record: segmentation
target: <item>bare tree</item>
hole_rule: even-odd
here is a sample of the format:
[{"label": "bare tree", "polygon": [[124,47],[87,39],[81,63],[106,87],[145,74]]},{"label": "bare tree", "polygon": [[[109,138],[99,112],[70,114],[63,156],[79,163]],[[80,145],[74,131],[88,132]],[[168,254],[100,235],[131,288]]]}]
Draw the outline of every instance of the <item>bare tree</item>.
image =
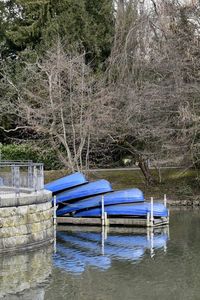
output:
[{"label": "bare tree", "polygon": [[175,1],[152,1],[153,5],[139,10],[132,1],[127,1],[129,5],[124,6],[123,19],[128,20],[125,25],[116,30],[116,36],[108,70],[108,75],[111,93],[113,94],[113,122],[111,134],[119,146],[130,152],[138,163],[147,181],[152,184],[153,179],[147,163],[148,159],[155,161],[172,162],[179,165],[191,159],[195,143],[195,153],[198,153],[196,141],[199,134],[199,102],[198,98],[199,82],[199,40],[197,17],[199,12],[196,6],[189,6]]},{"label": "bare tree", "polygon": [[36,63],[30,64],[26,63],[22,76],[19,80],[13,80],[6,74],[4,74],[4,82],[6,82],[10,89],[16,93],[17,97],[15,101],[15,113],[18,114],[22,124],[11,130],[26,129],[30,129],[37,133],[49,146],[55,149],[60,159],[64,165],[72,171],[88,168],[91,137],[95,131],[94,127],[98,115],[101,110],[101,102],[98,95],[98,84],[88,65],[85,64],[85,52],[79,54],[76,50],[65,52],[59,40],[55,47],[47,52],[43,59],[38,59]]}]

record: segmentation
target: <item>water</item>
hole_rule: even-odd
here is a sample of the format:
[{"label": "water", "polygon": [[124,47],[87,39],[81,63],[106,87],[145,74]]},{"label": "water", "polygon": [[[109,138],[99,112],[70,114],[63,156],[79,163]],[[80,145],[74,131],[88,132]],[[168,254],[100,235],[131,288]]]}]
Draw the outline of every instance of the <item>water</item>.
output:
[{"label": "water", "polygon": [[0,256],[0,299],[19,300],[44,300],[62,299],[93,300],[105,300],[154,299],[200,299],[200,232],[200,211],[178,211],[171,211],[171,223],[169,228],[151,231],[116,228],[101,232],[99,228],[85,228],[81,230],[73,227],[65,229],[61,228],[57,234],[56,254],[53,254],[53,247],[47,247],[36,251],[9,256]]}]

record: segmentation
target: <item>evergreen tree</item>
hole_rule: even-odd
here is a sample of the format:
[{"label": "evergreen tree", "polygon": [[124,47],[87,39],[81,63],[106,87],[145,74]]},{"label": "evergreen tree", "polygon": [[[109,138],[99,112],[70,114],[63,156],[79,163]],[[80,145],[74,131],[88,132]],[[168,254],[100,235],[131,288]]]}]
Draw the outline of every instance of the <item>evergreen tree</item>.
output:
[{"label": "evergreen tree", "polygon": [[1,5],[6,14],[6,27],[4,31],[4,39],[10,52],[19,53],[25,49],[34,50],[40,53],[51,47],[58,35],[68,46],[77,42],[84,47],[87,53],[88,61],[91,61],[95,67],[99,67],[109,55],[111,46],[114,28],[114,24],[113,5],[112,0],[10,0]]}]

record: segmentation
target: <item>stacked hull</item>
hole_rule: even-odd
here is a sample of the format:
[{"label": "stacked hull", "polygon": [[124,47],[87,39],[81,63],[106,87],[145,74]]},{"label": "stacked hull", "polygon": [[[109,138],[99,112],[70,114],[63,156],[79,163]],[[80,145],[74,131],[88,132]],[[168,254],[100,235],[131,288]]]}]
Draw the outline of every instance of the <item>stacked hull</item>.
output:
[{"label": "stacked hull", "polygon": [[[145,202],[140,204],[136,204],[122,205],[124,204],[119,205],[115,205],[105,206],[104,209],[108,216],[124,216],[129,217],[133,216],[135,217],[140,216],[138,217],[143,217],[147,216],[147,214],[151,212],[151,207],[150,203]],[[102,213],[102,211],[100,207],[92,209],[90,209],[75,213],[74,217],[100,217]],[[159,203],[155,203],[153,206],[153,216],[156,217],[167,217],[168,215],[168,211],[163,204]]]},{"label": "stacked hull", "polygon": [[83,199],[87,197],[105,193],[112,192],[113,190],[111,184],[106,180],[97,180],[99,181],[92,182],[79,187],[68,190],[57,194],[56,199],[57,204],[62,203],[64,203],[78,200]]},{"label": "stacked hull", "polygon": [[[130,189],[119,191],[117,191],[110,193],[104,195],[104,204],[105,206],[110,205],[126,203],[143,202],[144,200],[144,196],[142,192],[138,189],[134,188],[136,189]],[[102,196],[103,195],[99,195],[99,196],[87,198],[83,200],[67,205],[59,209],[58,208],[57,215],[61,216],[65,214],[77,212],[78,211],[87,209],[101,206]]]},{"label": "stacked hull", "polygon": [[77,172],[77,173],[72,174],[61,178],[45,185],[45,189],[46,189],[50,191],[55,194],[64,190],[70,189],[77,186],[88,183],[88,181],[85,176],[81,173]]},{"label": "stacked hull", "polygon": [[45,185],[45,188],[51,191],[56,197],[56,203],[58,207],[57,212],[57,216],[68,216],[72,215],[77,218],[84,217],[92,217],[96,218],[102,216],[102,204],[104,212],[106,212],[108,217],[139,217],[146,218],[149,213],[153,212],[153,217],[159,218],[168,217],[168,211],[164,205],[160,203],[154,203],[152,212],[150,203],[144,202],[144,196],[141,190],[135,188],[124,190],[114,192],[110,183],[106,180],[100,180],[93,182],[89,182],[83,174],[78,173],[77,173],[64,177]]}]

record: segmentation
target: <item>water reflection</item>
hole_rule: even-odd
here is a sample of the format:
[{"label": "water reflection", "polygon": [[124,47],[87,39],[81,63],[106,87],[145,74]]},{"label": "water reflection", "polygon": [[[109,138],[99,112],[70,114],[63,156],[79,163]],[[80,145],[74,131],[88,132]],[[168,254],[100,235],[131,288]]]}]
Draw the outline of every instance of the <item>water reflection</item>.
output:
[{"label": "water reflection", "polygon": [[156,255],[156,251],[160,248],[163,252],[167,252],[167,242],[169,238],[169,229],[168,227],[156,229],[146,229],[114,228],[102,228],[102,230],[98,228],[70,227],[61,227],[57,233],[57,238],[56,253],[54,256],[54,266],[66,272],[76,274],[81,274],[89,267],[95,268],[102,271],[108,270],[112,266],[112,261],[117,260],[128,261],[133,264],[138,263],[143,259],[145,255],[149,255],[152,259]]},{"label": "water reflection", "polygon": [[52,272],[52,246],[47,246],[47,247],[39,249],[32,251],[28,251],[12,255],[5,254],[0,257],[0,299],[11,300],[30,300],[43,300],[44,298],[46,285],[49,283],[49,279]]}]

